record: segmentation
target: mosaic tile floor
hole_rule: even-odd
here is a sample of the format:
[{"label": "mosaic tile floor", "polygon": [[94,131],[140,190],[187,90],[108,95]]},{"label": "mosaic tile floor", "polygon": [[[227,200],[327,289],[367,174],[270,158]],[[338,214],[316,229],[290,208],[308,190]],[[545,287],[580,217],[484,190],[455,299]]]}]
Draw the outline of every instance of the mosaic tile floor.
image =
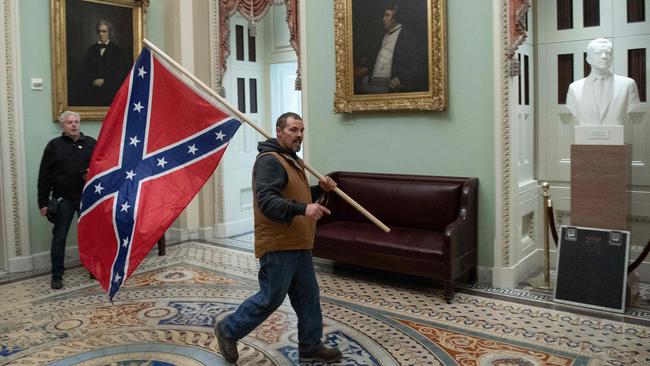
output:
[{"label": "mosaic tile floor", "polygon": [[[9,282],[0,286],[0,365],[108,366],[145,365],[225,365],[212,332],[212,324],[257,289],[257,262],[249,251],[238,249],[234,242],[221,246],[195,242],[169,246],[166,257],[149,256],[126,284],[111,305],[95,281],[89,279],[85,270],[79,266],[66,272],[64,289],[57,291],[49,289],[49,275],[43,275]],[[374,277],[336,271],[319,264],[319,280],[322,296],[326,343],[339,347],[346,357],[339,365],[518,365],[650,365],[650,327],[589,315],[583,315],[476,295],[473,290],[459,292],[451,305],[442,299],[442,290],[416,282],[405,285]],[[267,321],[239,343],[240,365],[297,365],[296,318],[287,300]]]}]

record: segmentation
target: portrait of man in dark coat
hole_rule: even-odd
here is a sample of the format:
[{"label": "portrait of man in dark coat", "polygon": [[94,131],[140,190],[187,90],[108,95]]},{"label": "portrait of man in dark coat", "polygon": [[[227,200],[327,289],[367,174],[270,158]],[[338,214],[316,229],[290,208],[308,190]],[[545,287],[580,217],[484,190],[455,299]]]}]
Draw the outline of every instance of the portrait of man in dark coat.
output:
[{"label": "portrait of man in dark coat", "polygon": [[[137,30],[135,26],[138,22],[136,9],[109,2],[95,2],[75,0],[66,0],[65,5],[65,18],[61,19],[65,26],[65,46],[67,94],[67,106],[100,107],[108,107],[119,88],[125,79],[135,56],[139,50],[134,49]],[[85,109],[80,109],[82,115]]]},{"label": "portrait of man in dark coat", "polygon": [[80,97],[78,105],[85,106],[109,106],[113,98],[127,74],[129,66],[127,63],[124,51],[111,39],[113,30],[112,26],[107,20],[99,20],[96,25],[97,41],[88,47],[82,64],[81,77],[82,86],[81,88],[84,92]]},{"label": "portrait of man in dark coat", "polygon": [[[353,26],[354,32],[353,46],[354,60],[354,78],[355,94],[395,93],[408,92],[419,92],[428,90],[428,56],[426,30],[426,19],[413,15],[413,5],[411,4],[409,20],[416,24],[409,24],[404,20],[401,3],[387,3],[382,8],[382,30],[378,31],[378,22],[373,16],[374,24],[367,19],[369,12],[363,12],[367,17],[355,17],[353,6],[353,19],[358,20]],[[421,13],[426,14],[426,2],[421,1],[422,5]],[[356,9],[368,8],[359,4]],[[423,19],[425,23],[423,27],[420,23]]]}]

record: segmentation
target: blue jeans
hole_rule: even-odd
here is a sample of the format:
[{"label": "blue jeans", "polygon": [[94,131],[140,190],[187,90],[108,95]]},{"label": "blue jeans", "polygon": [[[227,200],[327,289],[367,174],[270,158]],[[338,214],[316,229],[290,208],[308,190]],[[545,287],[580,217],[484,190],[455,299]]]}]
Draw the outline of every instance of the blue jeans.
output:
[{"label": "blue jeans", "polygon": [[64,272],[64,264],[66,240],[70,226],[76,211],[77,215],[79,211],[79,205],[62,199],[59,201],[58,210],[55,219],[54,226],[52,232],[53,236],[51,246],[52,278],[58,280],[62,279]]},{"label": "blue jeans", "polygon": [[221,323],[221,330],[225,338],[235,341],[243,338],[270,316],[282,303],[288,293],[293,308],[298,318],[298,332],[299,348],[304,351],[308,351],[320,345],[323,332],[322,317],[319,294],[319,289],[314,270],[311,250],[272,251],[265,254],[260,258],[260,269],[258,276],[260,290],[243,302],[235,312],[225,317]]}]

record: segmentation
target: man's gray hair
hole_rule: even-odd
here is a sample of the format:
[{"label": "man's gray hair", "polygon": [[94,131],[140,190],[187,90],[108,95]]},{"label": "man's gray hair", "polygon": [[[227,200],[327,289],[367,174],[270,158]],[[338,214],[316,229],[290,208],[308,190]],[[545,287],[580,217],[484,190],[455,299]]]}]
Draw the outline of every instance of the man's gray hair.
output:
[{"label": "man's gray hair", "polygon": [[72,111],[68,111],[70,110],[62,112],[58,118],[59,123],[62,124],[64,123],[68,116],[74,116],[78,118],[80,121],[80,117],[79,113]]},{"label": "man's gray hair", "polygon": [[107,21],[102,19],[103,20],[99,20],[96,24],[96,28],[95,26],[96,33],[99,33],[99,27],[102,25],[106,25],[108,29],[109,38],[112,37],[112,32],[113,28],[110,22]]},{"label": "man's gray hair", "polygon": [[602,38],[596,38],[589,43],[587,47],[587,53],[591,53],[595,52],[597,46],[601,45],[605,45],[609,47],[611,49],[613,48],[612,44],[608,39]]}]

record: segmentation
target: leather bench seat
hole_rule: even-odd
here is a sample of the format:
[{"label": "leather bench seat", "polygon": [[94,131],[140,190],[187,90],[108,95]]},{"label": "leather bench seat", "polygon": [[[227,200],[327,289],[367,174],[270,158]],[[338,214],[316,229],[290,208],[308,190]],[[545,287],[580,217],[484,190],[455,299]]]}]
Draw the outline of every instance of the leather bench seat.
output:
[{"label": "leather bench seat", "polygon": [[345,251],[346,248],[371,253],[382,253],[405,257],[424,259],[439,262],[443,260],[443,233],[418,229],[395,227],[391,227],[391,232],[386,234],[376,228],[375,224],[346,221],[336,221],[318,227],[319,244],[320,248],[330,247]]}]

